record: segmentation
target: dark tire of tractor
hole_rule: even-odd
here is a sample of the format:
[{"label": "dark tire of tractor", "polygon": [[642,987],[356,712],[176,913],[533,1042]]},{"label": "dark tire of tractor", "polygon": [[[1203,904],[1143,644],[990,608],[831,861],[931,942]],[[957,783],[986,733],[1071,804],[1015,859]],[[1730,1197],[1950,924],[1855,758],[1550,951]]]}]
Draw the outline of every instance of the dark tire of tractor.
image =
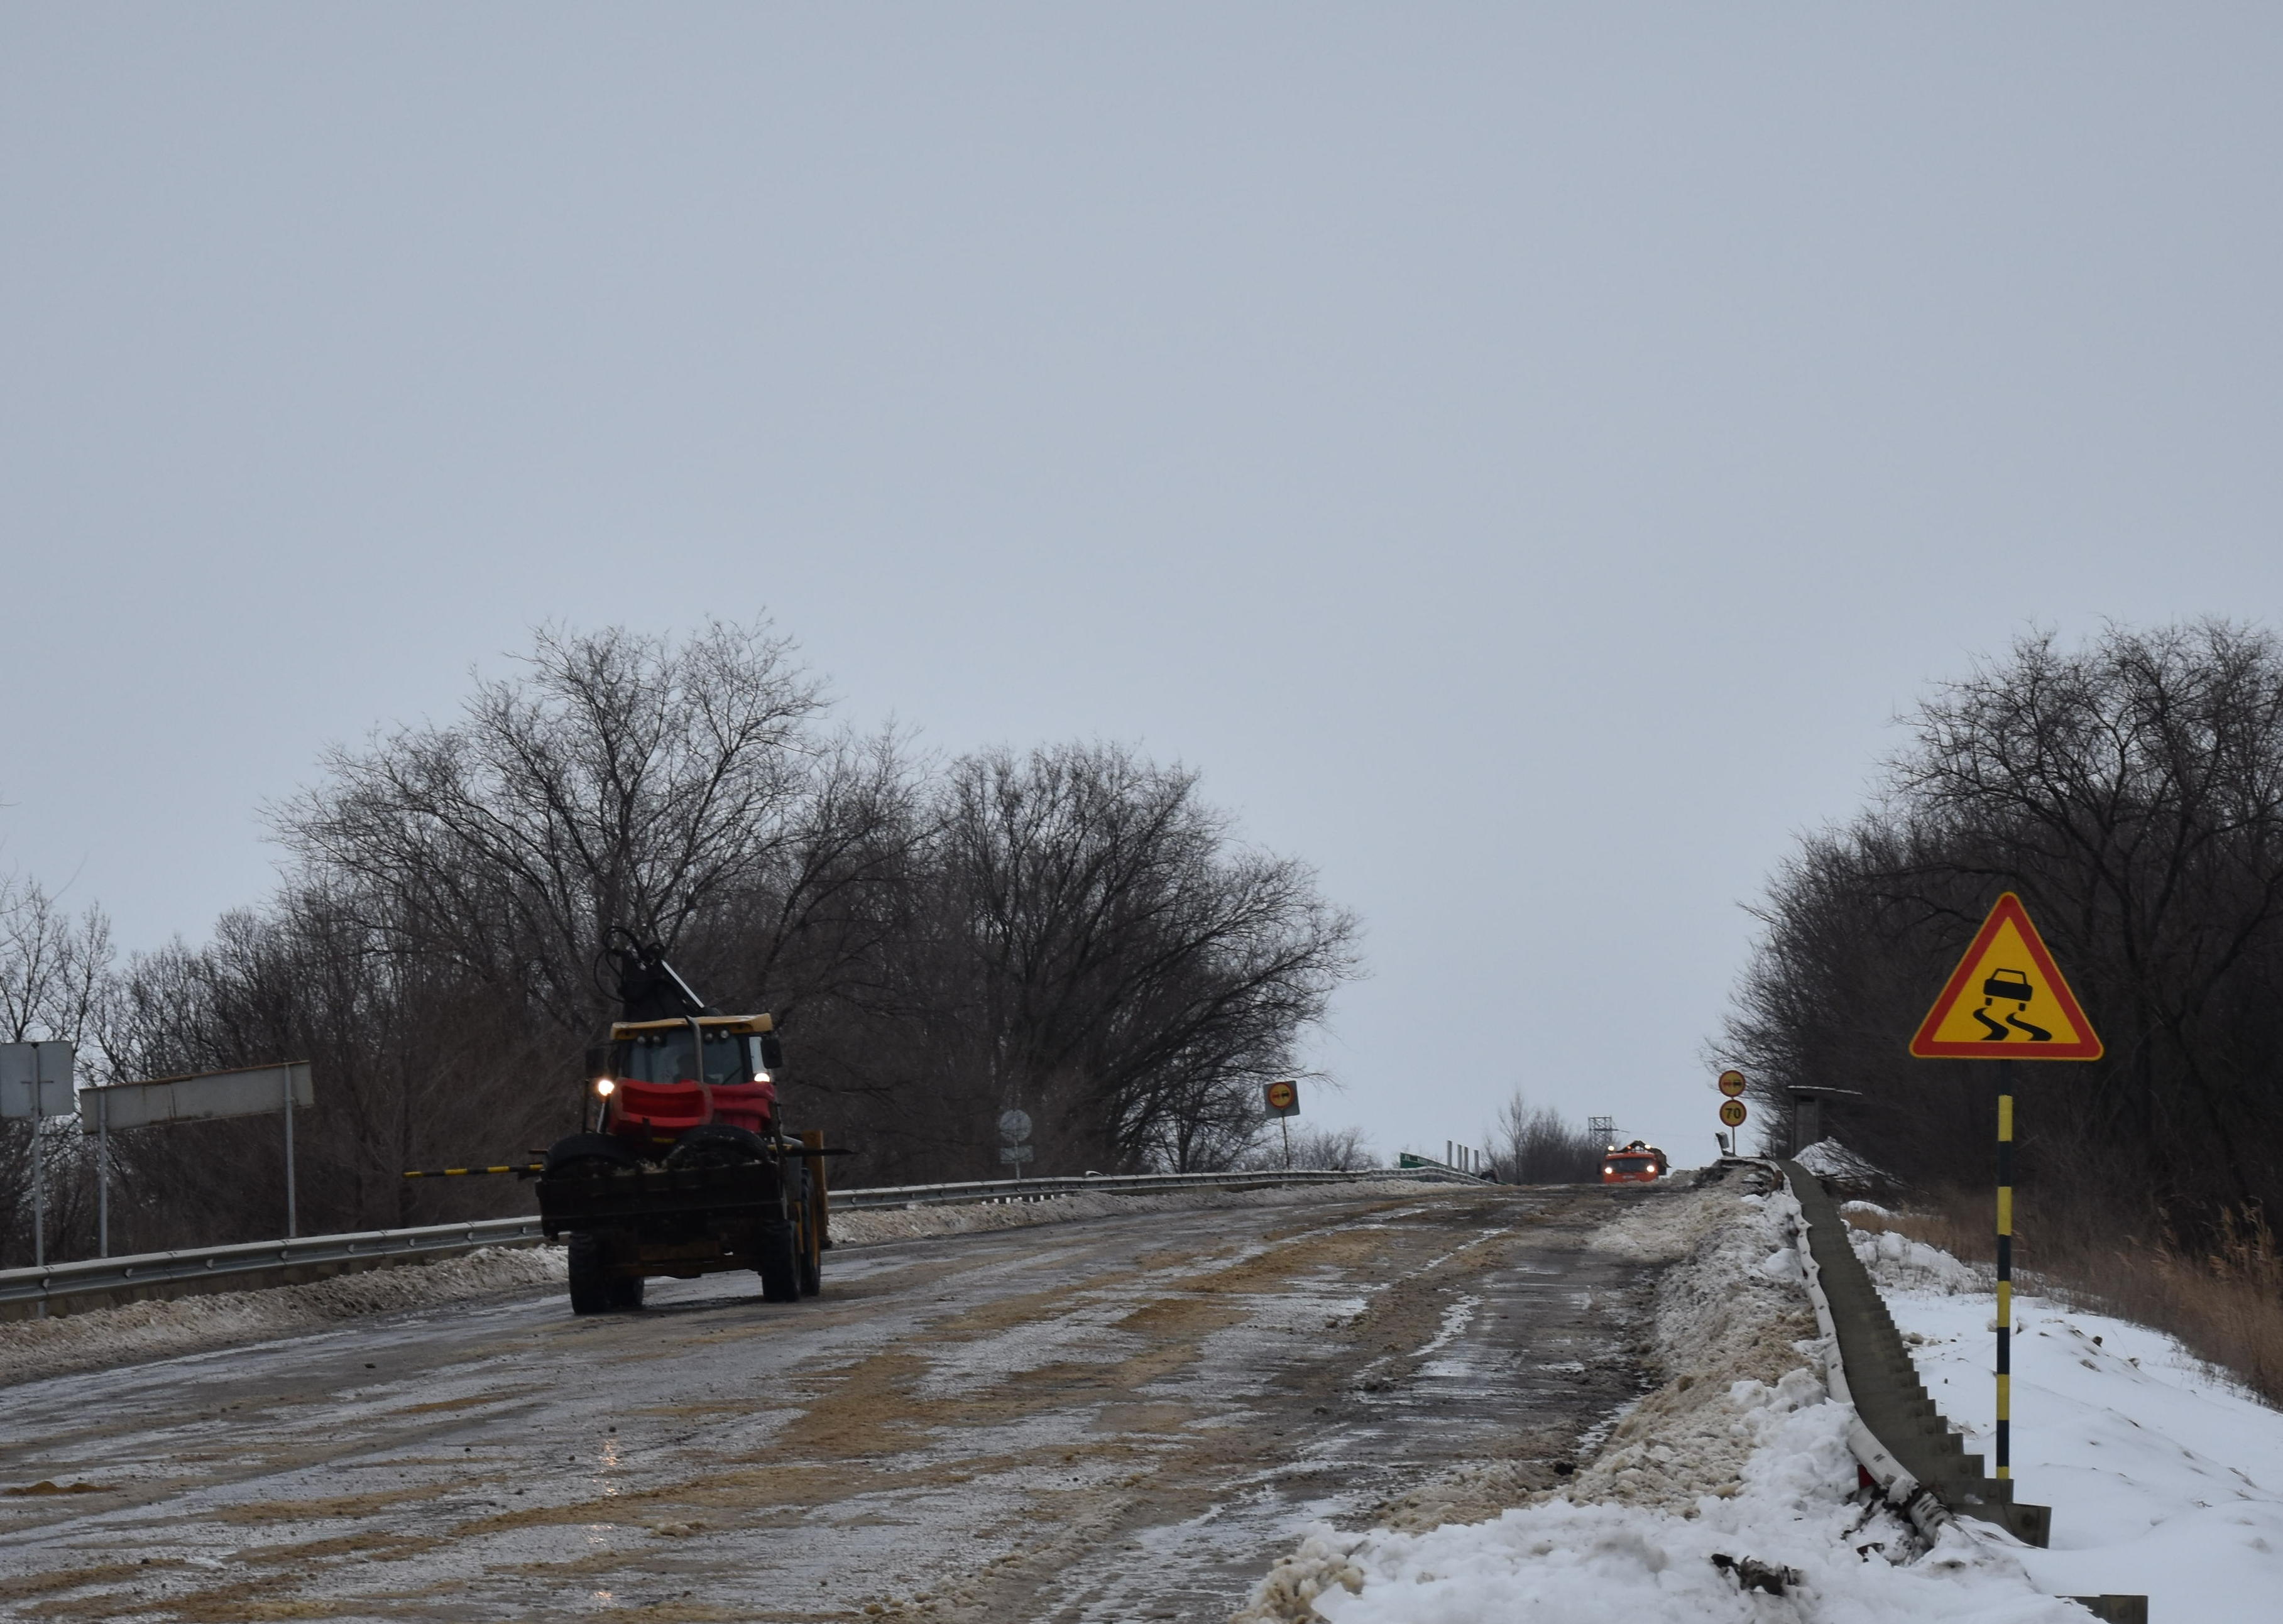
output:
[{"label": "dark tire of tractor", "polygon": [[761,1278],[763,1301],[775,1302],[799,1301],[801,1294],[794,1225],[787,1220],[772,1220],[762,1225],[758,1239],[757,1271]]},{"label": "dark tire of tractor", "polygon": [[633,1149],[619,1138],[597,1133],[580,1133],[560,1139],[546,1153],[544,1170],[547,1177],[595,1177],[637,1166],[637,1158]]},{"label": "dark tire of tractor", "polygon": [[574,1315],[588,1315],[608,1311],[612,1306],[611,1286],[605,1273],[598,1238],[590,1232],[574,1232],[566,1235],[567,1269],[571,1305]]},{"label": "dark tire of tractor", "polygon": [[817,1244],[815,1204],[808,1174],[803,1169],[800,1184],[803,1219],[799,1230],[797,1259],[799,1293],[804,1296],[815,1296],[821,1292],[821,1258]]}]

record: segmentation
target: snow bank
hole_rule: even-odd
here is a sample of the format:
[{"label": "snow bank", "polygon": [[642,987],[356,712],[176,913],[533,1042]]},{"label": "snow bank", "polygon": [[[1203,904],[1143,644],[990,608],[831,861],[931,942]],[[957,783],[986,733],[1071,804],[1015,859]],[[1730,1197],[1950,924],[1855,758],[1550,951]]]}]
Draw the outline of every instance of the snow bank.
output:
[{"label": "snow bank", "polygon": [[1994,1271],[1966,1263],[1944,1250],[1916,1241],[1896,1232],[1866,1232],[1849,1226],[1849,1241],[1883,1295],[1891,1298],[1897,1292],[1928,1292],[1948,1295],[1969,1294],[1994,1299]]},{"label": "snow bank", "polygon": [[[1844,1438],[1849,1411],[1826,1399],[1819,1382],[1803,1370],[1751,1397],[1749,1423],[1756,1445],[1730,1497],[1705,1499],[1692,1517],[1634,1506],[1555,1499],[1505,1512],[1494,1521],[1406,1534],[1381,1531],[1358,1537],[1320,1527],[1272,1579],[1249,1617],[1328,1620],[1329,1624],[1595,1624],[1616,1619],[1632,1624],[1742,1624],[1779,1619],[1855,1624],[1980,1620],[1991,1624],[2084,1624],[2081,1610],[2031,1589],[2012,1553],[1949,1531],[1930,1554],[1903,1566],[1890,1558],[1913,1550],[1908,1533],[1883,1511],[1868,1518],[1843,1498],[1856,1471]],[[1745,1589],[1713,1559],[1717,1556],[1793,1570],[1783,1598]],[[1258,1610],[1279,1584],[1291,1599],[1281,1612]]]},{"label": "snow bank", "polygon": [[[1845,1440],[1853,1410],[1831,1400],[1809,1356],[1819,1351],[1793,1237],[1798,1209],[1788,1193],[1740,1199],[1732,1184],[1622,1216],[1591,1243],[1623,1255],[1671,1262],[1656,1290],[1654,1359],[1666,1380],[1616,1423],[1606,1445],[1564,1488],[1534,1496],[1488,1522],[1349,1532],[1319,1523],[1266,1577],[1233,1624],[1499,1624],[1626,1620],[1631,1624],[1788,1620],[1869,1624],[1974,1620],[1994,1624],[2083,1624],[2084,1613],[2034,1585],[2016,1550],[2002,1541],[1948,1529],[1931,1551],[1892,1513],[1856,1496],[1857,1469]],[[1746,1589],[1715,1558],[1791,1571],[1782,1597]]]},{"label": "snow bank", "polygon": [[[2116,1318],[2070,1309],[2043,1297],[2017,1295],[2013,1356],[2012,1466],[2022,1498],[2053,1506],[2051,1549],[2019,1552],[2020,1561],[2041,1589],[2063,1594],[2147,1593],[2153,1617],[2194,1617],[2207,1624],[2263,1624],[2283,1614],[2283,1416],[2206,1367],[2164,1333]],[[1885,1257],[1882,1236],[1882,1288],[1928,1388],[1947,1417],[1969,1434],[1968,1449],[1987,1450],[1995,1424],[1989,1277],[1942,1253],[1928,1283],[1908,1284],[1921,1247],[1900,1264]]]},{"label": "snow bank", "polygon": [[1617,1220],[1591,1243],[1602,1250],[1632,1250],[1648,1261],[1671,1263],[1657,1285],[1652,1363],[1663,1383],[1617,1423],[1603,1449],[1578,1472],[1572,1496],[1690,1513],[1701,1496],[1733,1493],[1746,1458],[1758,1443],[1755,1418],[1767,1393],[1808,1366],[1802,1343],[1816,1333],[1791,1235],[1797,1208],[1787,1193],[1747,1200],[1718,1185],[1699,1195]]},{"label": "snow bank", "polygon": [[1149,1213],[1243,1207],[1276,1208],[1337,1200],[1424,1196],[1479,1191],[1481,1186],[1456,1185],[1390,1177],[1251,1190],[1201,1190],[1152,1193],[1086,1193],[1037,1201],[833,1211],[830,1227],[837,1247]]},{"label": "snow bank", "polygon": [[1827,1138],[1803,1149],[1793,1160],[1817,1177],[1854,1183],[1890,1183],[1889,1176],[1834,1138]]},{"label": "snow bank", "polygon": [[560,1286],[565,1278],[564,1254],[557,1247],[485,1247],[456,1258],[348,1273],[308,1284],[146,1302],[51,1318],[0,1322],[0,1385],[188,1353],[326,1327],[346,1319],[537,1286]]}]

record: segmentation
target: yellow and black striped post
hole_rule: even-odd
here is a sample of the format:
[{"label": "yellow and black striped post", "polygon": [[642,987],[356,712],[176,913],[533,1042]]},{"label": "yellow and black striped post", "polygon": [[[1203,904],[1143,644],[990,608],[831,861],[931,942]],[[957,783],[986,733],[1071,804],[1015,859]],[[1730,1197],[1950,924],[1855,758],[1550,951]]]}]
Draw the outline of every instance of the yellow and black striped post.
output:
[{"label": "yellow and black striped post", "polygon": [[1996,1238],[1996,1286],[1998,1317],[1996,1355],[1996,1413],[1993,1462],[1995,1480],[2010,1480],[2010,1341],[2013,1315],[2012,1291],[2014,1100],[2014,1061],[2001,1058],[1998,1062],[1998,1176]]}]

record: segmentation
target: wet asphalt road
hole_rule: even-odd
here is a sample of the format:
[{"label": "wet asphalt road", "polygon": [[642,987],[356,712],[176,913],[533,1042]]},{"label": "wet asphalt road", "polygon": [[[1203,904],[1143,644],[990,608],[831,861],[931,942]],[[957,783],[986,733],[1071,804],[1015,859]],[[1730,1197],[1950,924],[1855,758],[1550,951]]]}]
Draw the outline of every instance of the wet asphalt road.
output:
[{"label": "wet asphalt road", "polygon": [[624,1616],[651,1620],[1222,1620],[1309,1519],[1361,1520],[1454,1466],[1504,1462],[1506,1483],[1542,1483],[1637,1393],[1648,1272],[1581,1244],[1618,1201],[1667,1200],[1657,1192],[1432,1190],[1400,1198],[1157,1214],[847,1249],[830,1255],[822,1299],[765,1306],[745,1276],[653,1285],[642,1314],[573,1320],[561,1294],[452,1305],[305,1337],[11,1387],[0,1398],[0,1485],[92,1483],[86,1494],[0,1497],[0,1606],[21,1617],[487,1620]]}]

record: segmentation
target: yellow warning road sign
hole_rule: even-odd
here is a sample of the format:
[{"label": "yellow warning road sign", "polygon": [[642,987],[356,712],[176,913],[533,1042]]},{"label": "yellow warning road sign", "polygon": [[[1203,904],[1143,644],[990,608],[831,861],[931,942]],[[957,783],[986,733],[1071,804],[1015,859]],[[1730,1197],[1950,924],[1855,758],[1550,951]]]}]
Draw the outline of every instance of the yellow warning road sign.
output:
[{"label": "yellow warning road sign", "polygon": [[1741,1127],[1747,1119],[1747,1107],[1740,1099],[1725,1100],[1719,1109],[1718,1118],[1730,1128]]},{"label": "yellow warning road sign", "polygon": [[2010,1060],[2090,1061],[2101,1057],[2103,1046],[2016,895],[2008,891],[1998,900],[1909,1045],[1914,1057]]},{"label": "yellow warning road sign", "polygon": [[1748,1084],[1745,1075],[1736,1069],[1729,1069],[1722,1072],[1717,1081],[1721,1094],[1734,1099],[1745,1093]]}]

